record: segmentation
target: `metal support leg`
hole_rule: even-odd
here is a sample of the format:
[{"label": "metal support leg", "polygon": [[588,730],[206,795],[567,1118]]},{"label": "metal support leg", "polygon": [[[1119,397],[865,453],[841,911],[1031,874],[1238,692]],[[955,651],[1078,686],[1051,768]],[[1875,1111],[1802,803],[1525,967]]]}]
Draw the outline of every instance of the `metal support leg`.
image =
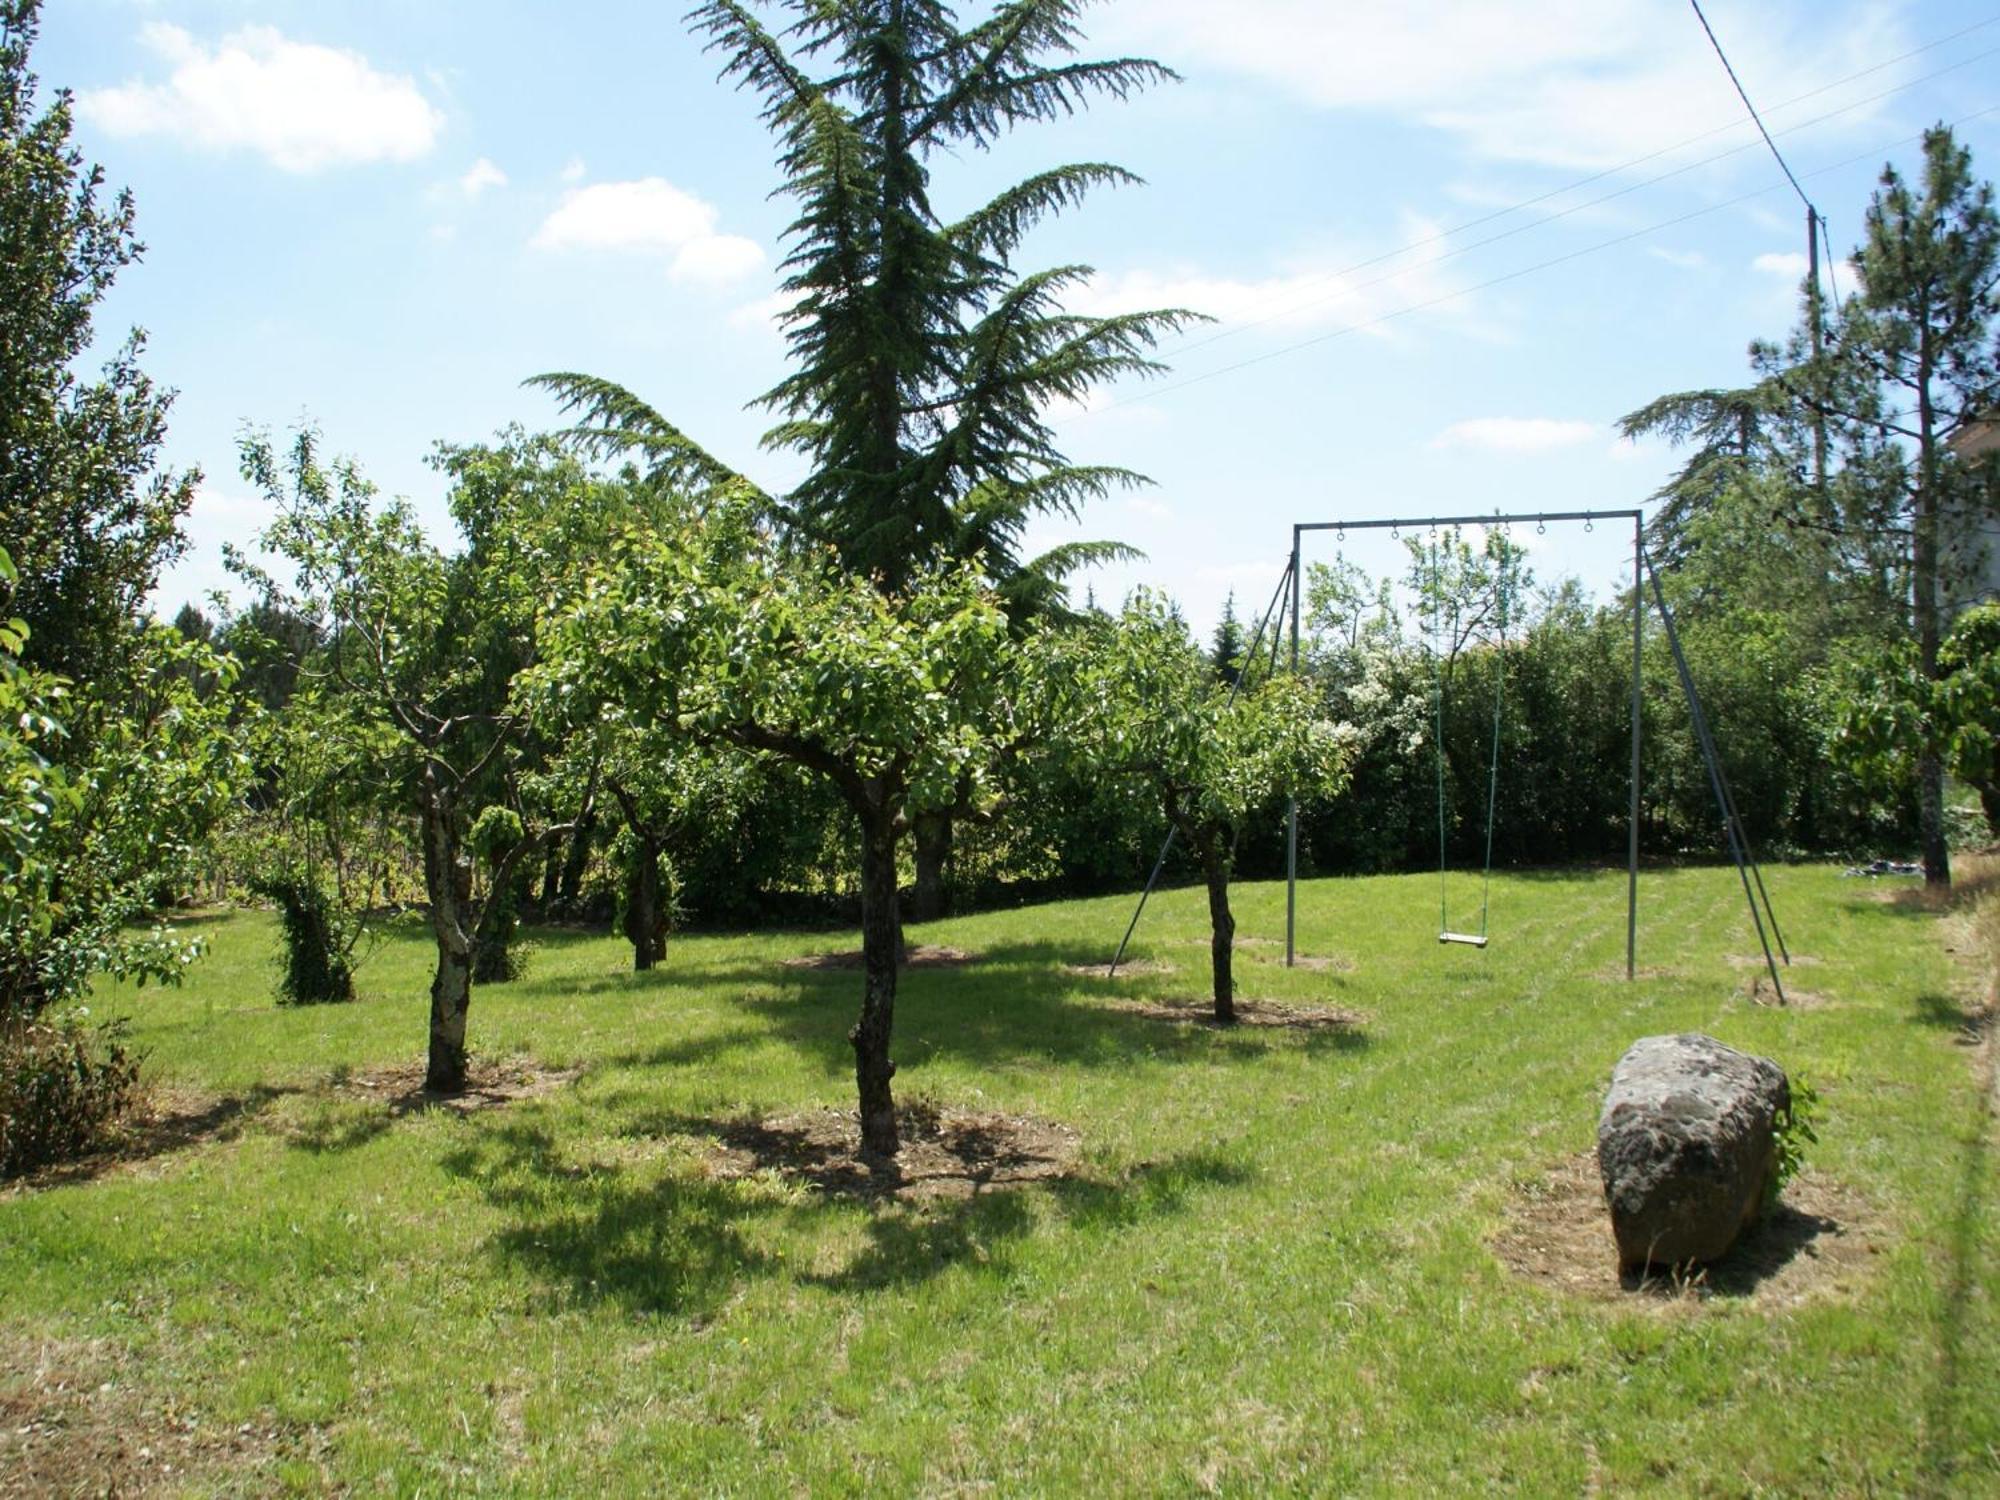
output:
[{"label": "metal support leg", "polygon": [[1699,697],[1656,571],[1647,560],[1646,569],[1678,675],[1696,730],[1697,742],[1703,756],[1723,821],[1731,855],[1735,862],[1772,982],[1780,1003],[1787,1004],[1759,902],[1752,889],[1748,857],[1733,806],[1725,788],[1718,759],[1701,710]]}]

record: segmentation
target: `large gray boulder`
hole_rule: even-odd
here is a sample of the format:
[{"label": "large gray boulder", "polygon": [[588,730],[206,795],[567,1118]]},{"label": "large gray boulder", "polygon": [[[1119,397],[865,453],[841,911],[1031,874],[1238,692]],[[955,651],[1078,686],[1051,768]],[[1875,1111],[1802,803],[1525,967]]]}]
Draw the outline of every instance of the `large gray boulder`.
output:
[{"label": "large gray boulder", "polygon": [[1736,1051],[1702,1033],[1641,1038],[1615,1066],[1598,1127],[1598,1159],[1622,1266],[1627,1269],[1713,1261],[1723,1256],[1761,1211],[1775,1164],[1774,1120],[1790,1103],[1789,1083],[1783,1069],[1769,1060]]}]

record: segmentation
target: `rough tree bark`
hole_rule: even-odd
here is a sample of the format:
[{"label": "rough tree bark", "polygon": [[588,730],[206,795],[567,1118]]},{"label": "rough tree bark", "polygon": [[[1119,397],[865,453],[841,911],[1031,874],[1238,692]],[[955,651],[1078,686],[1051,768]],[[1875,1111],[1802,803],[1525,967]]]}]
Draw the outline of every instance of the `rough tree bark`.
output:
[{"label": "rough tree bark", "polygon": [[431,990],[431,1009],[426,1089],[438,1093],[462,1093],[466,1083],[466,1029],[470,1000],[474,916],[471,905],[472,867],[461,846],[454,793],[431,762],[424,767],[421,790],[421,816],[426,885],[437,958]]},{"label": "rough tree bark", "polygon": [[863,1150],[891,1156],[900,1148],[891,1082],[897,1068],[889,1056],[899,964],[900,934],[896,867],[897,821],[893,814],[877,810],[863,813],[861,875],[864,993],[861,1015],[849,1035],[855,1055]]},{"label": "rough tree bark", "polygon": [[1233,1024],[1236,1020],[1233,998],[1233,976],[1232,971],[1234,923],[1228,899],[1231,859],[1221,834],[1212,830],[1192,841],[1200,851],[1207,888],[1211,925],[1211,960],[1215,1019],[1221,1024]]}]

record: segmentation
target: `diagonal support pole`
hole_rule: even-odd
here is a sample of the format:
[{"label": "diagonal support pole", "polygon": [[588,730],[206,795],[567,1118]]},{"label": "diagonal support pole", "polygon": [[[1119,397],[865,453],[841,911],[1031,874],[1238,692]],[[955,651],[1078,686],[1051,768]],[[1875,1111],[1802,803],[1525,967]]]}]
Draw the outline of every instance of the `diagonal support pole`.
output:
[{"label": "diagonal support pole", "polygon": [[1752,888],[1749,853],[1731,800],[1686,657],[1656,570],[1648,557],[1645,568],[1696,733],[1698,747],[1702,753],[1723,822],[1731,854],[1736,866],[1779,1004],[1787,1003],[1762,911]]}]

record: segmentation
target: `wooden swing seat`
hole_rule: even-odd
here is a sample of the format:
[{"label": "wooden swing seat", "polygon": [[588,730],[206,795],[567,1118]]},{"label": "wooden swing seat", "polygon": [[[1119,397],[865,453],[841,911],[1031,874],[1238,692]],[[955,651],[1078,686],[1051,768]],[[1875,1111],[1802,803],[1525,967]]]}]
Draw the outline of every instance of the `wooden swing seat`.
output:
[{"label": "wooden swing seat", "polygon": [[1459,944],[1482,948],[1487,947],[1488,940],[1486,936],[1445,931],[1441,931],[1438,936],[1438,941],[1442,944]]}]

